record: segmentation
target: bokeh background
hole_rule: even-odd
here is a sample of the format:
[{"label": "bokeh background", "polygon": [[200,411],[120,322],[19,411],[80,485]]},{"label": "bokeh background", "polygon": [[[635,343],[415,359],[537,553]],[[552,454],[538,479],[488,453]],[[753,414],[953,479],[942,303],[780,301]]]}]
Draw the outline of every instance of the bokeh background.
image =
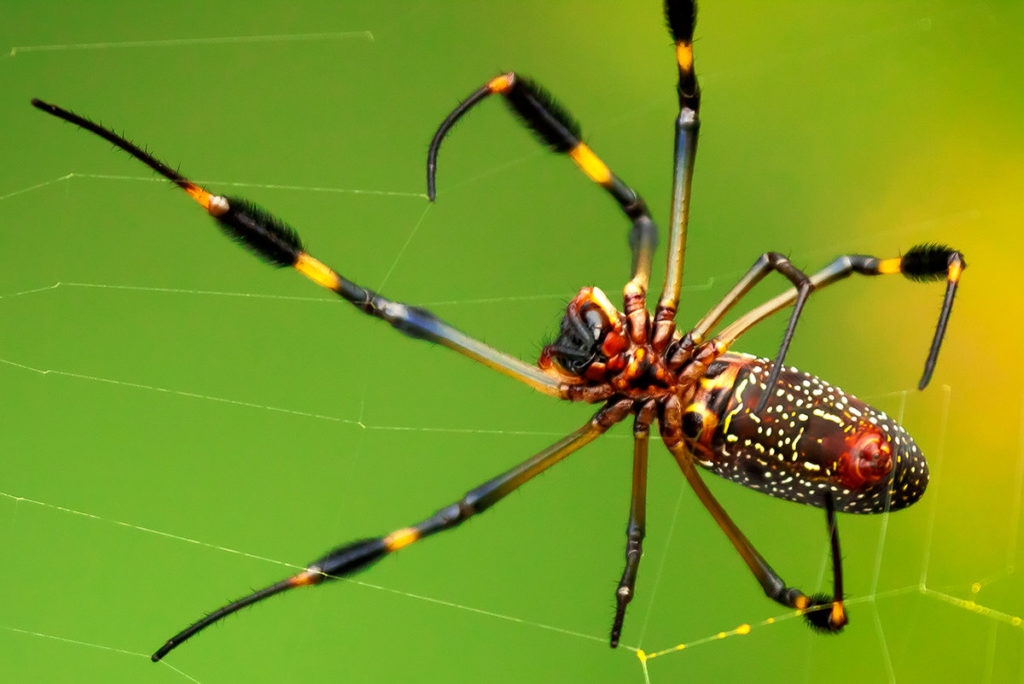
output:
[{"label": "bokeh background", "polygon": [[[497,102],[488,102],[457,128],[442,152],[437,205],[422,197],[425,148],[437,124],[457,101],[500,70],[516,69],[539,79],[580,118],[592,147],[647,198],[662,225],[668,217],[675,63],[658,2],[114,2],[84,4],[5,0],[0,11],[0,441],[0,676],[6,681],[617,681],[1024,681],[1021,564],[1021,477],[1024,437],[1020,261],[1024,250],[1024,105],[1019,50],[1024,8],[1017,2],[703,2],[697,34],[697,64],[705,95],[681,323],[696,320],[764,250],[781,250],[808,271],[845,252],[890,256],[926,240],[956,245],[969,261],[935,379],[925,393],[914,392],[943,291],[897,278],[855,279],[814,295],[788,358],[902,419],[932,462],[933,484],[919,505],[892,515],[840,519],[852,623],[841,637],[817,637],[795,620],[768,601],[661,449],[652,448],[646,552],[620,650],[606,644],[623,553],[631,467],[629,429],[620,428],[465,526],[384,561],[357,579],[279,597],[215,627],[157,666],[145,658],[172,633],[226,600],[274,581],[338,543],[412,523],[584,422],[588,407],[558,404],[442,349],[407,340],[287,272],[273,272],[225,240],[192,203],[108,144],[31,109],[29,97],[49,99],[113,126],[213,189],[258,200],[299,227],[310,250],[350,277],[402,301],[424,303],[465,331],[531,360],[579,286],[598,285],[615,294],[628,275],[627,225],[608,198],[563,159],[545,153]],[[830,582],[821,512],[711,480],[712,489],[787,581],[811,590]],[[784,327],[781,317],[748,334],[739,348],[771,355]],[[635,649],[654,652],[682,643],[690,647],[648,661],[646,674]],[[774,279],[756,290],[751,304],[784,288]],[[751,634],[715,639],[743,623]]]}]

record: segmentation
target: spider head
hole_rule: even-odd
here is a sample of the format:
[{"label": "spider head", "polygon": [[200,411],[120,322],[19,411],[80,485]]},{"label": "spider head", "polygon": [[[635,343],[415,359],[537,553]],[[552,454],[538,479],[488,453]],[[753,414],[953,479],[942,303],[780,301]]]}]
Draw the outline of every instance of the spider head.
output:
[{"label": "spider head", "polygon": [[620,371],[626,364],[623,353],[630,345],[624,333],[623,317],[598,287],[587,287],[582,289],[568,305],[555,341],[545,346],[538,362],[541,369],[567,382],[577,382],[581,379],[602,382],[606,380],[609,374]]}]

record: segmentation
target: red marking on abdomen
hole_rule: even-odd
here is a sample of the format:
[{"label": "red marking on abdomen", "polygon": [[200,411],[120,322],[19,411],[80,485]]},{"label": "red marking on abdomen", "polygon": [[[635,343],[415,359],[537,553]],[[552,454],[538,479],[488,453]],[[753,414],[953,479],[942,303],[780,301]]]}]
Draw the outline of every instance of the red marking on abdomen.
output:
[{"label": "red marking on abdomen", "polygon": [[823,446],[841,452],[836,462],[836,470],[843,487],[853,490],[858,490],[866,486],[870,487],[888,476],[893,467],[892,450],[887,440],[880,429],[868,423],[861,423],[855,432],[847,434],[836,433],[823,440]]}]

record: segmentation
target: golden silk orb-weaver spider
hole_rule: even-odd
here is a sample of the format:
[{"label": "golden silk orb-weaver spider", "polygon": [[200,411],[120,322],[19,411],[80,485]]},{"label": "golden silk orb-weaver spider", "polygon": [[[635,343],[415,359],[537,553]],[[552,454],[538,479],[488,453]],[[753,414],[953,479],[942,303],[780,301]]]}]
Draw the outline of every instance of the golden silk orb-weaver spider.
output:
[{"label": "golden silk orb-weaver spider", "polygon": [[[616,647],[636,582],[645,531],[646,477],[650,426],[657,422],[661,438],[700,500],[731,541],[769,599],[802,612],[814,628],[835,633],[847,624],[836,513],[878,513],[910,506],[921,497],[929,481],[926,460],[905,430],[884,414],[818,378],[783,365],[799,316],[811,292],[849,276],[901,274],[915,280],[946,280],[945,298],[919,385],[923,389],[932,375],[965,261],[959,251],[932,243],[914,246],[899,258],[841,255],[815,274],[806,275],[779,253],[763,253],[732,289],[690,329],[678,330],[676,322],[699,124],[700,95],[692,49],[696,10],[693,0],[666,0],[666,18],[674,42],[679,79],[667,266],[664,286],[652,315],[646,305],[657,231],[643,199],[581,141],[580,127],[542,87],[516,73],[500,74],[475,91],[446,117],[431,142],[427,163],[428,197],[435,200],[437,159],[442,140],[460,117],[490,95],[501,95],[523,123],[554,151],[568,155],[586,175],[612,195],[631,224],[632,276],[624,287],[622,311],[597,287],[584,287],[568,305],[556,339],[544,347],[537,366],[527,364],[460,332],[425,309],[392,301],[347,279],[305,251],[297,233],[280,219],[243,199],[211,194],[124,138],[65,109],[35,99],[32,105],[108,140],[187,192],[228,235],[274,266],[289,267],[408,336],[443,345],[552,397],[603,405],[585,425],[416,524],[337,547],[296,574],[219,608],[170,638],[151,658],[156,661],[220,618],[283,591],[349,575],[432,534],[458,526],[632,415],[633,419],[633,474],[624,570],[618,584],[610,644]],[[784,582],[749,541],[703,483],[697,466],[771,496],[825,509],[834,582],[831,595],[809,596]],[[730,351],[730,347],[746,330],[789,305],[793,308],[780,348],[772,361]],[[773,271],[790,280],[794,288],[750,310],[714,334],[722,320],[754,286]]]}]

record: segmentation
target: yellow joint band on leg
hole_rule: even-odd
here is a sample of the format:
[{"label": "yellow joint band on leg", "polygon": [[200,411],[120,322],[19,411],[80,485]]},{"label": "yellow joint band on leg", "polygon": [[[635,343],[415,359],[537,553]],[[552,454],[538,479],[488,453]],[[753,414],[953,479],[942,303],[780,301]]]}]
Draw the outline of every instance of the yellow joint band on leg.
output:
[{"label": "yellow joint band on leg", "polygon": [[955,262],[950,265],[947,280],[948,278],[948,282],[955,283],[959,281],[962,271],[962,267],[959,262]]},{"label": "yellow joint band on leg", "polygon": [[878,266],[878,272],[881,274],[893,274],[901,272],[901,266],[902,258],[891,258],[889,259],[884,259],[879,261]]},{"label": "yellow joint band on leg", "polygon": [[210,210],[210,201],[212,197],[211,193],[202,188],[191,183],[182,186],[185,191],[198,203],[205,209]]},{"label": "yellow joint band on leg", "polygon": [[587,145],[581,142],[579,143],[569,151],[569,155],[591,180],[602,185],[609,185],[612,179],[612,175],[610,170],[593,152]]},{"label": "yellow joint band on leg", "polygon": [[340,283],[338,275],[326,265],[302,251],[294,264],[294,268],[317,284],[328,289],[336,290]]},{"label": "yellow joint band on leg", "polygon": [[288,582],[292,587],[305,586],[316,583],[319,574],[309,570],[303,572],[290,578]]},{"label": "yellow joint band on leg", "polygon": [[831,620],[834,625],[840,625],[845,623],[845,611],[842,602],[837,601],[832,603]]},{"label": "yellow joint band on leg", "polygon": [[676,44],[676,54],[677,60],[680,70],[688,73],[693,70],[693,60],[692,43],[684,42],[680,42]]},{"label": "yellow joint band on leg", "polygon": [[414,528],[402,528],[386,536],[383,541],[386,549],[390,552],[396,551],[414,542],[419,539],[420,533]]},{"label": "yellow joint band on leg", "polygon": [[196,201],[214,217],[222,216],[230,210],[230,205],[225,197],[218,195],[213,195],[204,189],[189,182],[180,186]]},{"label": "yellow joint band on leg", "polygon": [[511,74],[504,74],[494,78],[487,84],[488,89],[493,93],[505,93],[511,88],[512,82]]}]

